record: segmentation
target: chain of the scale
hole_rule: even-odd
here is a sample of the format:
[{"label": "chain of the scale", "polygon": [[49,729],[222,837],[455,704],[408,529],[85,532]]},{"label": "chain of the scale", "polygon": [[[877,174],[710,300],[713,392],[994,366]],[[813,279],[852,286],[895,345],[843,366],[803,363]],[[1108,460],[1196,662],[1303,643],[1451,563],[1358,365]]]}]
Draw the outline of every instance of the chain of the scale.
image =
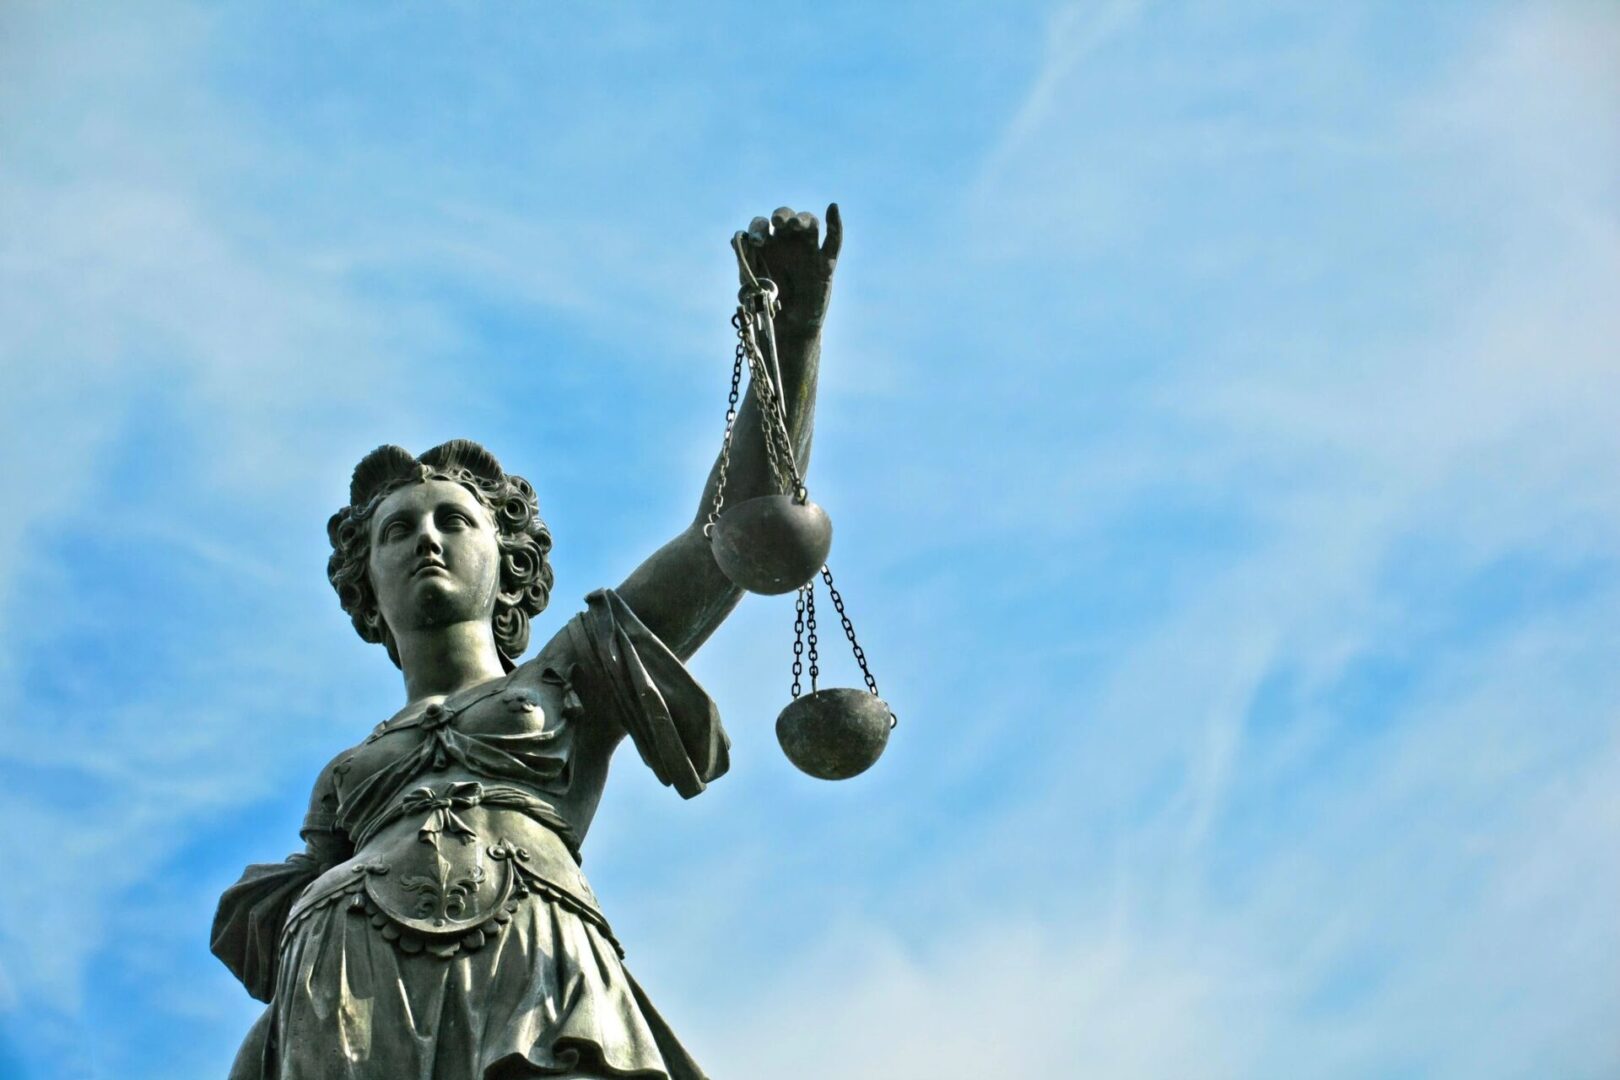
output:
[{"label": "chain of the scale", "polygon": [[[860,669],[867,689],[875,696],[881,697],[875,678],[870,670],[864,650],[857,640],[856,633],[851,619],[847,613],[841,595],[834,584],[830,568],[824,564],[820,572],[836,611],[841,621],[844,632],[851,646],[853,655]],[[890,712],[891,728],[898,724],[897,716]]]},{"label": "chain of the scale", "polygon": [[[802,693],[801,678],[804,672],[804,661],[807,652],[812,693],[816,692],[819,672],[817,630],[815,608],[815,583],[813,579],[797,591],[795,610],[791,695],[796,700]],[[871,671],[863,648],[858,641],[852,621],[847,612],[841,595],[834,584],[830,568],[823,564],[820,572],[869,692],[880,697],[876,681]],[[891,712],[891,728],[897,724],[897,717]],[[808,634],[808,651],[805,645]]]},{"label": "chain of the scale", "polygon": [[[797,466],[776,384],[759,344],[758,329],[762,325],[774,352],[774,328],[770,311],[773,295],[763,290],[739,305],[731,320],[737,337],[714,500],[704,525],[704,534],[709,536],[723,509],[740,396],[741,374],[745,363],[750,370],[751,384],[759,405],[769,468],[779,487],[793,494],[797,502],[804,503],[808,495]],[[749,306],[757,306],[757,313],[750,313]]]},{"label": "chain of the scale", "polygon": [[759,338],[762,331],[774,357],[775,349],[773,321],[768,298],[750,318],[745,318],[740,334],[751,372],[751,385],[759,404],[763,431],[770,468],[780,487],[792,494],[797,502],[803,503],[808,497],[791,443],[773,365],[768,366]]},{"label": "chain of the scale", "polygon": [[796,594],[792,672],[791,697],[796,700],[802,694],[801,679],[804,669],[803,665],[806,598],[813,582],[800,587]]},{"label": "chain of the scale", "polygon": [[[731,246],[736,256],[743,285],[739,292],[739,307],[733,322],[739,334],[740,355],[746,355],[751,371],[751,382],[761,409],[761,424],[771,471],[779,486],[792,493],[798,503],[802,504],[808,499],[788,433],[784,405],[780,398],[781,374],[774,330],[774,314],[780,307],[778,286],[768,278],[757,275],[746,250],[744,234],[738,231],[732,238]],[[769,365],[758,340],[761,333],[769,349]]]},{"label": "chain of the scale", "polygon": [[722,448],[719,460],[714,500],[703,529],[704,535],[708,536],[717,522],[724,504],[724,496],[728,478],[729,460],[740,397],[741,374],[746,360],[747,348],[744,329],[747,319],[744,309],[740,306],[731,321],[738,335],[738,340],[731,377]]},{"label": "chain of the scale", "polygon": [[806,588],[806,619],[807,623],[809,672],[812,693],[817,692],[819,671],[818,660],[818,644],[813,580]]},{"label": "chain of the scale", "polygon": [[791,696],[796,700],[802,693],[801,678],[804,672],[804,659],[806,655],[805,635],[808,630],[808,658],[811,690],[814,694],[818,689],[819,665],[818,641],[815,606],[814,578],[798,590],[795,603],[795,614]]}]

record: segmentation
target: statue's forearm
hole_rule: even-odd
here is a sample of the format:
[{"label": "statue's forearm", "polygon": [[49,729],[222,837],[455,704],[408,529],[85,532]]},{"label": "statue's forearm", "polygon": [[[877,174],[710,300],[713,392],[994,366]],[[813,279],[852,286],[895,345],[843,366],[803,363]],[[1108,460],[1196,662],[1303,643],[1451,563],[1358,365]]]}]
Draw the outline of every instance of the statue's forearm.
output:
[{"label": "statue's forearm", "polygon": [[[820,356],[820,328],[779,328],[776,337],[787,426],[801,478],[807,473],[811,451]],[[728,506],[754,496],[781,492],[781,488],[771,473],[761,422],[761,412],[750,380],[735,426],[726,481],[725,501]],[[696,519],[703,522],[712,508],[721,465],[718,458],[706,482]]]}]

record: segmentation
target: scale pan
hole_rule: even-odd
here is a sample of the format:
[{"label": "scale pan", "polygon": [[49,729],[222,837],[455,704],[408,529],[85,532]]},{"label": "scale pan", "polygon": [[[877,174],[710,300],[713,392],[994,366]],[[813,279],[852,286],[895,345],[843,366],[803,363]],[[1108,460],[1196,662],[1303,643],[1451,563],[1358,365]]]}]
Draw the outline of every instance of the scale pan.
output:
[{"label": "scale pan", "polygon": [[751,592],[766,595],[791,593],[813,579],[824,563],[831,546],[832,528],[828,514],[814,502],[797,503],[791,495],[781,494],[750,498],[723,511],[711,530],[711,547],[717,564],[733,583]]},{"label": "scale pan", "polygon": [[881,698],[863,689],[840,688],[820,690],[792,701],[779,715],[776,725],[777,737],[787,758],[802,771],[819,779],[836,780],[851,778],[870,768],[884,751],[893,722],[891,710]]}]

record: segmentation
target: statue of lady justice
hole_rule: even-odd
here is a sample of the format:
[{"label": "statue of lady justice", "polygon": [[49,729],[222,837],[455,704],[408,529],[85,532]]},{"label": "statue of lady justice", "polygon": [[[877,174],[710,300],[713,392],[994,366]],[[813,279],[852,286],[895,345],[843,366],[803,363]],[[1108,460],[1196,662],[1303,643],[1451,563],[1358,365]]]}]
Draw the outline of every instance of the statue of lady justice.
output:
[{"label": "statue of lady justice", "polygon": [[[278,864],[251,866],[220,900],[211,948],[267,1009],[249,1033],[231,1072],[232,1080],[491,1080],[529,1076],[697,1079],[704,1076],[624,966],[621,949],[580,870],[580,849],[603,791],[611,755],[627,735],[656,777],[690,798],[728,769],[728,743],[713,702],[682,665],[730,613],[743,592],[717,568],[703,524],[718,482],[736,499],[773,490],[754,393],[739,414],[727,478],[711,472],[695,521],[636,568],[617,590],[601,589],[526,662],[531,619],[546,608],[553,577],[546,555],[552,544],[531,485],[474,442],[455,440],[416,456],[394,445],[372,451],[355,467],[348,504],[330,519],[329,578],[361,638],[382,645],[403,674],[406,704],[319,772],[301,834],[307,849]],[[822,319],[842,233],[838,210],[828,207],[824,244],[816,216],[784,208],[751,224],[738,249],[781,290],[777,332],[782,408],[798,461],[809,458]]]}]

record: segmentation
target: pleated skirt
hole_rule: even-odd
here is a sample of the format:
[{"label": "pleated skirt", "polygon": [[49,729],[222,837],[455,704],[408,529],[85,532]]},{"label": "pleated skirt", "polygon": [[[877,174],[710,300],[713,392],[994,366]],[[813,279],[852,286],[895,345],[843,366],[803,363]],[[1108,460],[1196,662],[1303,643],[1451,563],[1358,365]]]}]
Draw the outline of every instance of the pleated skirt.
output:
[{"label": "pleated skirt", "polygon": [[703,1075],[624,966],[614,945],[597,927],[556,902],[532,893],[502,930],[478,950],[443,959],[424,952],[406,954],[381,935],[368,919],[335,902],[292,925],[285,938],[259,1073],[263,1080],[509,1080],[520,1077],[607,1077],[646,1080],[703,1080]]}]

